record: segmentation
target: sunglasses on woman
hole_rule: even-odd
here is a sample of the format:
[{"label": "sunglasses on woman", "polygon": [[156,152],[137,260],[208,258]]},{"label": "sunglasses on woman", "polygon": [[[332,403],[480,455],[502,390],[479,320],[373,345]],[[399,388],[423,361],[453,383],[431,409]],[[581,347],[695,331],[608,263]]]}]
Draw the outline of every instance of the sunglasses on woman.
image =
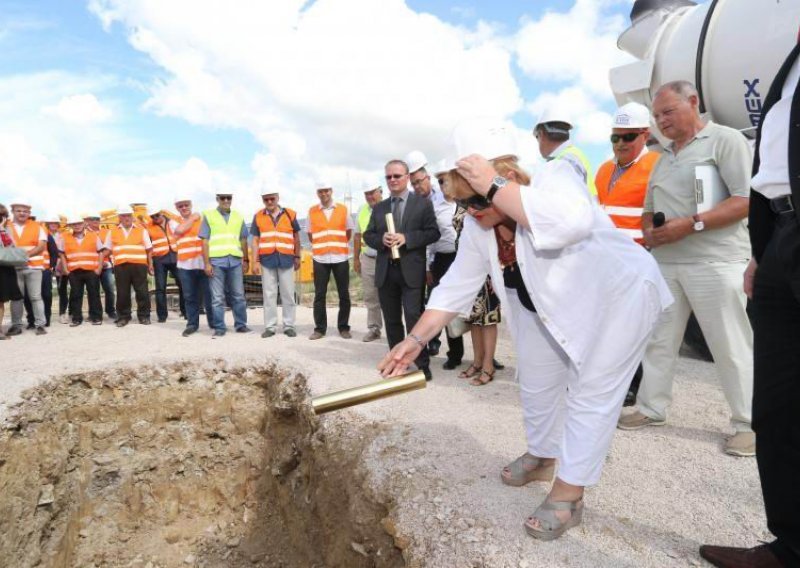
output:
[{"label": "sunglasses on woman", "polygon": [[457,199],[456,202],[458,205],[465,209],[472,209],[476,211],[481,211],[487,209],[492,206],[490,202],[483,196],[477,194],[465,199]]},{"label": "sunglasses on woman", "polygon": [[637,137],[644,133],[642,132],[635,133],[615,134],[610,134],[610,140],[612,144],[616,144],[621,140],[627,143],[633,142]]}]

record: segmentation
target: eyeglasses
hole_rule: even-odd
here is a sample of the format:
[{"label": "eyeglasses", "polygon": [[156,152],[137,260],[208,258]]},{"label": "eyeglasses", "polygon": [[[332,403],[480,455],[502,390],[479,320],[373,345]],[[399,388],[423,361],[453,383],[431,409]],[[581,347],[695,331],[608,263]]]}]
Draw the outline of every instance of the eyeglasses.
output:
[{"label": "eyeglasses", "polygon": [[477,194],[465,199],[457,199],[456,202],[458,205],[465,209],[472,209],[476,211],[481,211],[487,209],[492,206],[490,202],[483,196]]},{"label": "eyeglasses", "polygon": [[275,201],[277,200],[277,196],[266,196],[261,199],[265,202]]},{"label": "eyeglasses", "polygon": [[217,198],[218,200],[223,201],[232,201],[232,195],[218,195]]},{"label": "eyeglasses", "polygon": [[427,175],[419,179],[414,180],[410,180],[413,187],[416,187],[422,184],[424,181],[429,179],[431,177]]},{"label": "eyeglasses", "polygon": [[390,174],[385,176],[386,181],[396,180],[400,179],[406,176],[408,174]]},{"label": "eyeglasses", "polygon": [[640,136],[644,132],[633,132],[635,133],[615,134],[610,134],[610,140],[612,144],[616,144],[621,140],[627,143],[633,142],[636,138]]},{"label": "eyeglasses", "polygon": [[180,203],[175,206],[179,209],[181,209],[191,207],[191,204],[189,203]]}]

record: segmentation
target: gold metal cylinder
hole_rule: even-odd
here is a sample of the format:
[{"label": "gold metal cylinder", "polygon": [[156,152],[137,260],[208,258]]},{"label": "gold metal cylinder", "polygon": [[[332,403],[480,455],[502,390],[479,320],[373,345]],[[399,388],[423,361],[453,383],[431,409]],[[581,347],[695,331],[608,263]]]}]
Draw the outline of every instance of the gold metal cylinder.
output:
[{"label": "gold metal cylinder", "polygon": [[415,371],[404,375],[361,386],[339,391],[328,393],[312,398],[311,402],[314,413],[318,415],[384,398],[411,391],[426,388],[425,374],[421,371]]},{"label": "gold metal cylinder", "polygon": [[[396,230],[392,213],[386,213],[385,217],[387,228],[387,232],[394,234]],[[396,260],[400,258],[399,246],[396,245],[391,247],[391,257]]]}]

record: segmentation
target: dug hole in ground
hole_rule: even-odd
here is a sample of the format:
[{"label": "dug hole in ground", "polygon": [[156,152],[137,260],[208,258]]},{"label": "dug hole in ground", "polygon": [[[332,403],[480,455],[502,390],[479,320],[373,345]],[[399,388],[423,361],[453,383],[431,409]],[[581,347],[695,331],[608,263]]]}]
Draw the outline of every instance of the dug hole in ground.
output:
[{"label": "dug hole in ground", "polygon": [[354,338],[346,341],[332,331],[320,341],[307,341],[313,327],[311,309],[298,308],[298,337],[260,338],[260,309],[247,312],[255,333],[212,340],[206,330],[186,339],[179,336],[184,322],[172,318],[165,324],[68,328],[55,322],[46,337],[26,333],[2,344],[0,391],[0,566],[238,567],[243,566],[702,566],[696,549],[703,542],[746,546],[767,538],[755,460],[723,456],[721,448],[728,430],[728,410],[711,364],[681,359],[668,426],[617,434],[600,485],[587,491],[585,523],[554,543],[541,543],[526,536],[521,524],[548,492],[546,483],[514,488],[500,484],[499,470],[525,450],[511,342],[502,329],[497,358],[509,364],[490,385],[475,388],[442,367],[444,356],[433,358],[434,381],[425,389],[316,418],[311,411],[308,396],[376,381],[375,365],[386,350],[385,340],[364,345],[366,311],[355,307],[351,320]]}]

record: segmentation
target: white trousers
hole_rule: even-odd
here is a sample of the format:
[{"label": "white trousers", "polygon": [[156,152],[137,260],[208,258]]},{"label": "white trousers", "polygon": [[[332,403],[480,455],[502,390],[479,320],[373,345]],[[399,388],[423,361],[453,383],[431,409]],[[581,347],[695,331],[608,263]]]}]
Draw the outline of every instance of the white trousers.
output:
[{"label": "white trousers", "polygon": [[[44,327],[46,323],[44,304],[42,297],[42,285],[43,271],[26,267],[16,270],[18,287],[23,295],[27,293],[30,300],[34,317],[34,325],[37,327]],[[11,301],[12,326],[21,326],[24,313],[24,300]]]},{"label": "white trousers", "polygon": [[592,486],[599,481],[606,456],[611,443],[627,389],[640,361],[659,312],[657,291],[646,284],[647,291],[642,293],[643,302],[639,308],[631,306],[628,313],[615,314],[630,322],[624,337],[599,334],[594,349],[579,370],[549,333],[536,314],[524,309],[514,291],[507,290],[507,301],[512,311],[511,330],[515,340],[518,362],[518,373],[528,452],[537,457],[556,458],[558,462],[558,478],[575,486]]},{"label": "white trousers", "polygon": [[361,270],[361,278],[364,302],[367,308],[367,319],[368,329],[380,332],[382,325],[382,315],[379,301],[378,292],[375,282],[376,258],[368,256],[362,253],[360,256]]},{"label": "white trousers", "polygon": [[753,333],[746,311],[746,299],[743,289],[743,274],[746,267],[746,262],[710,262],[689,264],[661,263],[660,269],[675,299],[674,304],[665,311],[647,348],[643,363],[644,373],[637,400],[640,411],[648,417],[662,420],[666,419],[666,411],[672,399],[672,386],[677,359],[690,313],[694,312],[712,355],[723,391],[732,411],[731,424],[738,433],[751,431],[751,411],[753,392]]},{"label": "white trousers", "polygon": [[266,330],[276,331],[278,319],[277,314],[277,302],[278,290],[280,292],[283,322],[283,329],[294,329],[296,308],[295,293],[295,273],[294,268],[266,268],[262,266],[261,271],[263,305],[264,313],[264,322]]}]

